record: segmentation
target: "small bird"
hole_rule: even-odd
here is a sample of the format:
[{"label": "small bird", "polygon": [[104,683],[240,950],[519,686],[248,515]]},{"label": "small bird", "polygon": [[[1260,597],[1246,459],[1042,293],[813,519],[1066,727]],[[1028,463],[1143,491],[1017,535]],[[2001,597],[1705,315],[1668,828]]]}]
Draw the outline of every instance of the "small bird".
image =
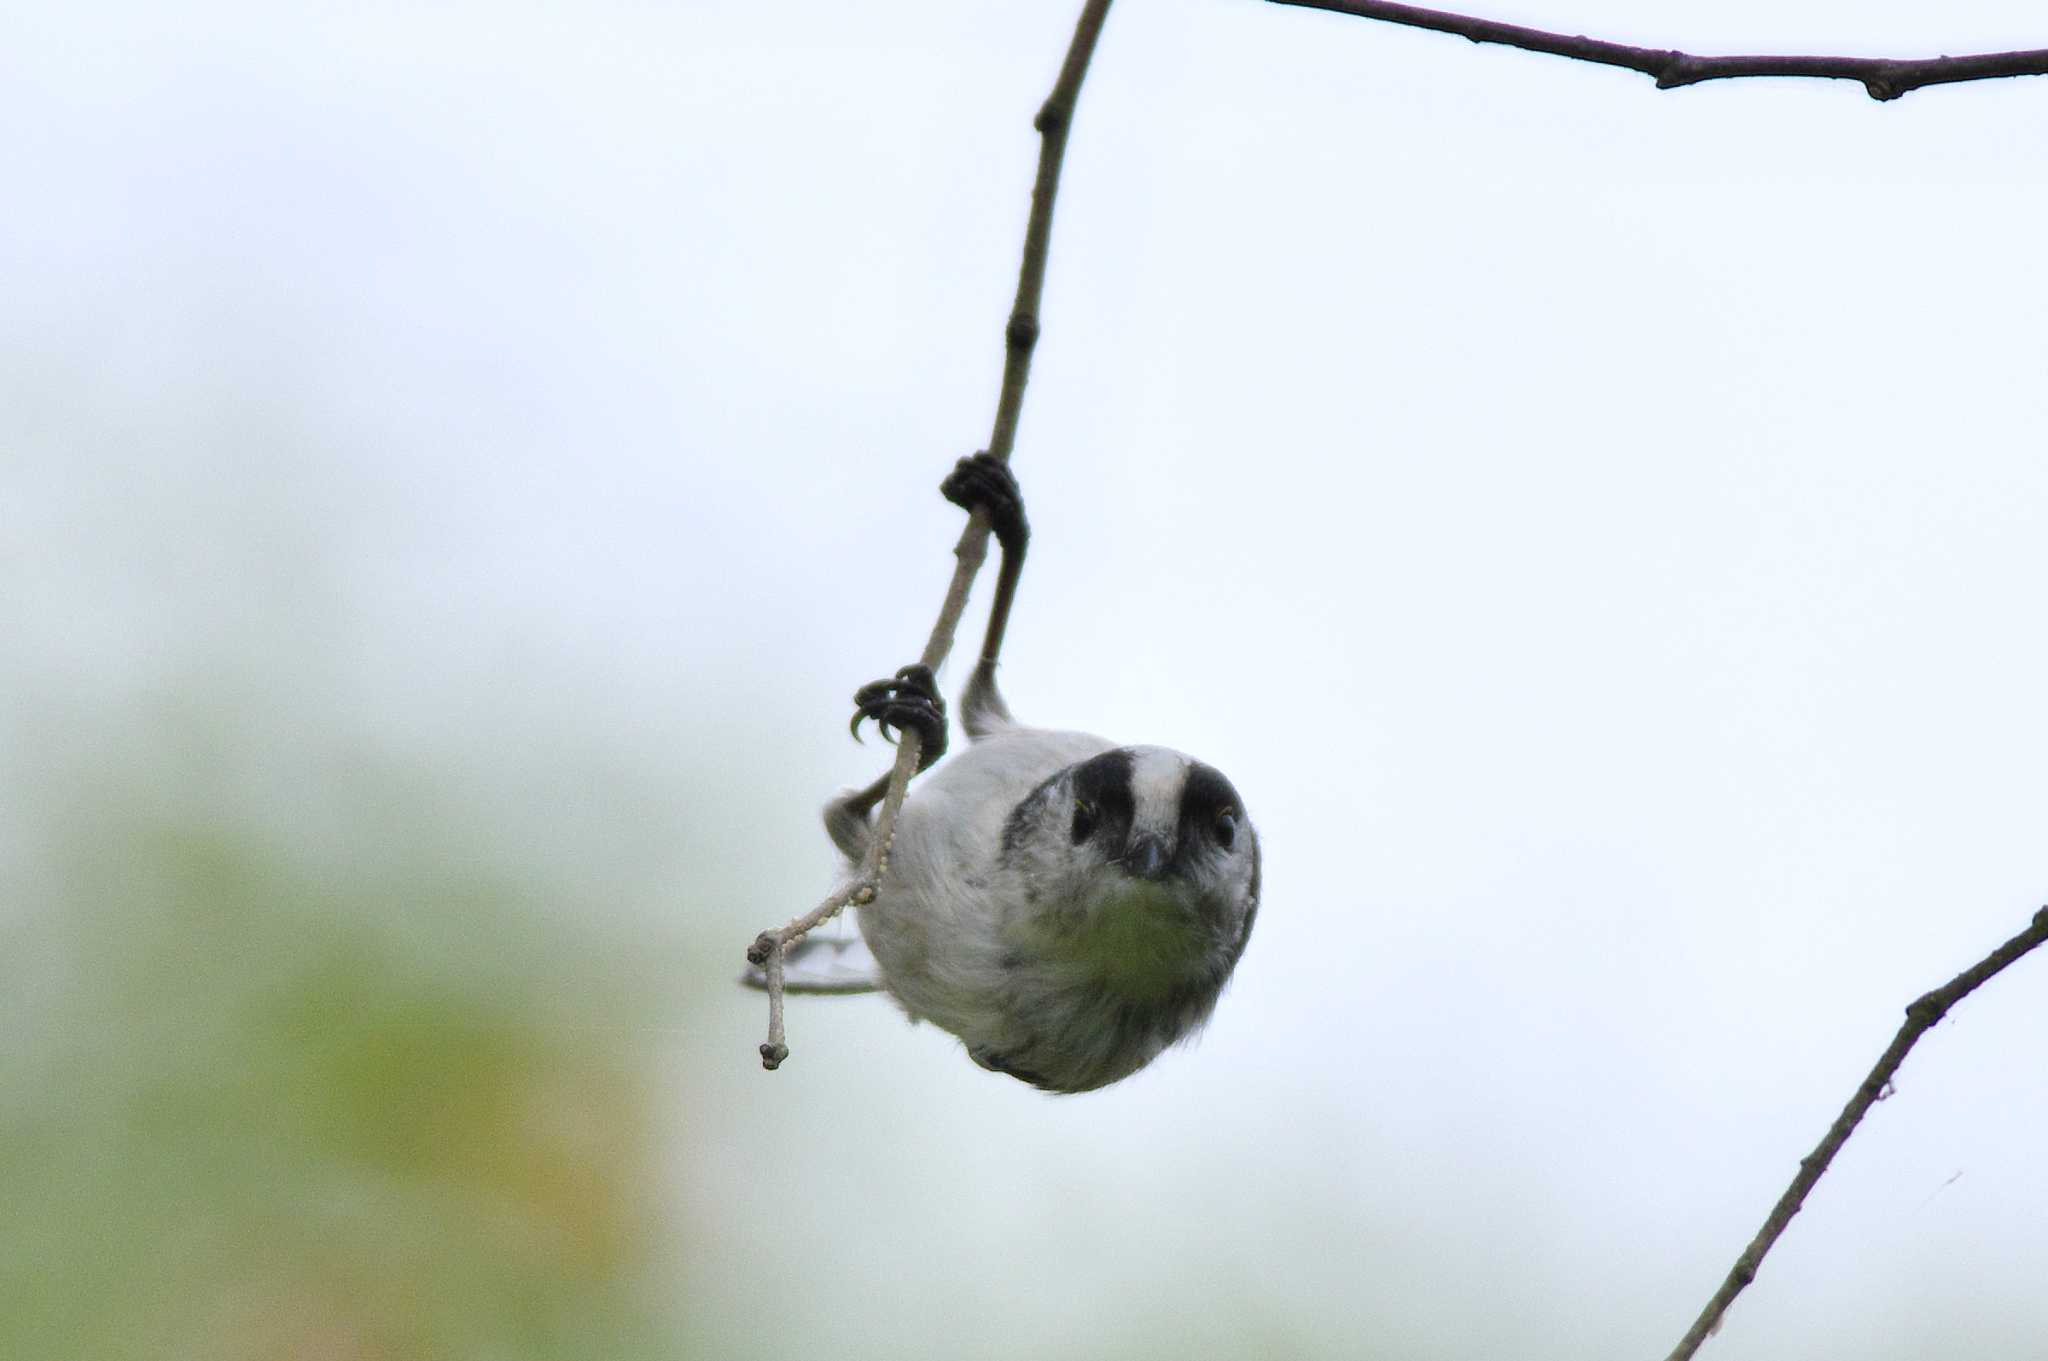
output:
[{"label": "small bird", "polygon": [[[857,918],[880,986],[914,1019],[930,1021],[960,1038],[975,1063],[1050,1092],[1095,1090],[1130,1075],[1204,1024],[1243,951],[1256,915],[1260,888],[1260,844],[1236,789],[1217,769],[1166,747],[1119,745],[1089,734],[1032,728],[1016,723],[995,684],[995,666],[1029,535],[1016,482],[1004,463],[984,453],[961,460],[940,488],[949,501],[988,517],[1003,553],[982,656],[962,697],[962,718],[972,745],[914,788],[900,811],[883,878]],[[916,729],[927,765],[945,750],[946,716],[929,668],[914,665],[858,691],[853,726],[874,718],[884,731]],[[867,853],[884,780],[836,799],[825,810],[826,830],[853,866]],[[844,945],[815,938],[791,953],[785,978],[797,990],[854,991]]]}]

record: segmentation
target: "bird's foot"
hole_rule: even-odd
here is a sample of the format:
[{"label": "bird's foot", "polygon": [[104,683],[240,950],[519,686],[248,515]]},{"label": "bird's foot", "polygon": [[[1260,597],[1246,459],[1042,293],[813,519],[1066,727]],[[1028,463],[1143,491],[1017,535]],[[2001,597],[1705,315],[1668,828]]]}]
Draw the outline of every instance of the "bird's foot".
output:
[{"label": "bird's foot", "polygon": [[918,663],[899,669],[892,678],[875,681],[861,687],[854,696],[856,710],[849,729],[858,742],[861,721],[871,719],[877,723],[886,741],[896,741],[891,730],[916,732],[921,740],[919,767],[920,772],[941,758],[947,746],[947,723],[945,706],[930,668]]},{"label": "bird's foot", "polygon": [[940,492],[948,500],[971,513],[978,509],[985,513],[996,537],[1007,553],[1017,553],[1029,539],[1029,529],[1024,512],[1020,488],[1007,464],[984,451],[958,460],[954,469],[941,483]]}]

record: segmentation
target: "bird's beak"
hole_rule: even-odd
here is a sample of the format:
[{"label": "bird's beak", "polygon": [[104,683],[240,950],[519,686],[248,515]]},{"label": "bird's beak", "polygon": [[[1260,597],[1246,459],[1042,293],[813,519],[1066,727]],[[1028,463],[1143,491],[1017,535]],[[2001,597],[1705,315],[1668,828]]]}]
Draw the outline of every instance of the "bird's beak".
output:
[{"label": "bird's beak", "polygon": [[1130,875],[1149,880],[1154,880],[1163,877],[1171,857],[1165,844],[1159,837],[1143,835],[1132,838],[1121,861],[1125,869]]}]

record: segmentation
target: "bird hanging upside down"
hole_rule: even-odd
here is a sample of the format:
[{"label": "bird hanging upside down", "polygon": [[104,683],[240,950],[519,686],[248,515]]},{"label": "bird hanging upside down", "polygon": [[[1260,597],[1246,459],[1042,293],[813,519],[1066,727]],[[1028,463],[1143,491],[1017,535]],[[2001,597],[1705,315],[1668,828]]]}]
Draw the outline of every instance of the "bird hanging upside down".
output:
[{"label": "bird hanging upside down", "polygon": [[[887,991],[913,1019],[930,1021],[960,1038],[975,1063],[1049,1091],[1081,1093],[1129,1076],[1204,1023],[1245,947],[1259,905],[1260,859],[1258,839],[1232,784],[1216,769],[1166,747],[1120,746],[1088,734],[1031,728],[1015,722],[995,684],[995,665],[1030,533],[1016,483],[1005,463],[985,453],[961,460],[940,488],[949,501],[987,515],[1002,549],[1002,563],[982,655],[962,698],[962,718],[972,745],[914,788],[901,808],[883,877],[857,918],[873,964],[851,959],[846,945],[813,936],[789,953],[784,979],[792,991]],[[912,665],[857,692],[855,720],[920,734],[922,768],[938,760],[946,747],[947,717],[929,668]],[[828,833],[854,867],[866,856],[886,779],[833,800],[824,812]]]}]

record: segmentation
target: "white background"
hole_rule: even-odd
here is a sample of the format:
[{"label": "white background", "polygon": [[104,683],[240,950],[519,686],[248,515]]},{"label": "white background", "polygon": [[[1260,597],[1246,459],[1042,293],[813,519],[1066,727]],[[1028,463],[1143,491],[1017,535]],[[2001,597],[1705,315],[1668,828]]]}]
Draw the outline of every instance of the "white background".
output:
[{"label": "white background", "polygon": [[[1265,909],[1235,982],[1204,1039],[1107,1093],[1055,1100],[975,1069],[942,1032],[905,1025],[880,998],[794,1002],[784,1071],[757,1070],[763,1005],[731,980],[754,931],[816,901],[834,872],[814,808],[884,759],[844,739],[850,690],[914,657],[939,601],[960,516],[934,490],[952,459],[986,442],[1044,98],[1076,6],[1005,0],[681,4],[14,7],[0,61],[0,552],[6,671],[20,720],[87,732],[200,680],[245,705],[252,790],[302,787],[290,735],[336,724],[459,789],[493,855],[607,892],[590,929],[630,942],[674,1012],[626,1038],[675,1114],[670,1181],[647,1190],[677,1230],[672,1289],[709,1356],[1663,1356],[1918,995],[2020,928],[2048,895],[2044,320],[2048,81],[1931,88],[1883,105],[1846,82],[1731,82],[1660,94],[1645,77],[1252,0],[1125,0],[1112,12],[1074,128],[1017,467],[1036,532],[1004,675],[1020,716],[1196,752],[1243,790],[1266,847]],[[2047,1328],[2048,963],[2027,960],[1930,1034],[1705,1352],[1717,1358],[2038,1356]],[[2030,5],[1584,3],[1485,9],[1513,22],[1685,50],[1929,55],[2048,45]]]}]

